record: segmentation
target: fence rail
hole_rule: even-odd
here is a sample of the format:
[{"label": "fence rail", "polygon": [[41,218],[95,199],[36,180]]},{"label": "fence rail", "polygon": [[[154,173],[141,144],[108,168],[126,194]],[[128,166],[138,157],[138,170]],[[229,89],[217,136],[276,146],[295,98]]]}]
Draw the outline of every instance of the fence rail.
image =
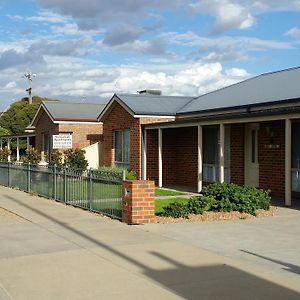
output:
[{"label": "fence rail", "polygon": [[0,184],[6,186],[20,189],[27,192],[32,193],[72,205],[93,211],[102,213],[109,216],[120,219],[122,216],[122,173],[112,173],[103,171],[91,170],[80,170],[60,169],[50,166],[34,166],[29,164],[11,163],[0,163]]}]

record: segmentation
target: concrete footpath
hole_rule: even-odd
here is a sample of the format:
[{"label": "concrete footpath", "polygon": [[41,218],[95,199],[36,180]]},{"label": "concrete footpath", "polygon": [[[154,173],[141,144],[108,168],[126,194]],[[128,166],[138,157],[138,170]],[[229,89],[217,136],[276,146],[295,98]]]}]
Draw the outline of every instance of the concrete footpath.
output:
[{"label": "concrete footpath", "polygon": [[117,221],[75,208],[0,186],[0,299],[40,299],[177,299],[300,299],[300,280],[283,276],[272,271],[213,253],[172,238],[149,232],[145,226],[128,226]]}]

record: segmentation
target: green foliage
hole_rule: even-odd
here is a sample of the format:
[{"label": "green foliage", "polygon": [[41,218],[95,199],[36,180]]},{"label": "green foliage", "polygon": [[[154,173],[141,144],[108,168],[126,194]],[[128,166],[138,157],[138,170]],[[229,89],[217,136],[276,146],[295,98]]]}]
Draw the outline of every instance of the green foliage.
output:
[{"label": "green foliage", "polygon": [[266,190],[258,189],[254,187],[246,186],[239,186],[235,184],[215,183],[203,188],[202,192],[203,196],[208,196],[213,197],[216,201],[214,206],[214,210],[221,211],[236,211],[243,212],[255,215],[257,209],[269,209],[271,202],[271,197],[269,196],[270,190]]},{"label": "green foliage", "polygon": [[0,136],[7,135],[11,134],[10,133],[8,129],[1,127],[0,128]]},{"label": "green foliage", "polygon": [[53,166],[57,167],[58,168],[62,168],[63,166],[63,152],[62,152],[58,150],[53,150],[52,152],[51,150],[50,157],[50,165]]},{"label": "green foliage", "polygon": [[21,158],[21,160],[25,163],[29,163],[33,165],[37,165],[41,160],[41,156],[39,152],[34,148],[31,146],[30,145],[28,149],[26,149],[26,155]]},{"label": "green foliage", "polygon": [[66,150],[64,153],[64,163],[66,167],[73,169],[79,169],[84,170],[87,168],[88,164],[87,160],[85,158],[85,150],[76,148],[75,150],[71,149]]},{"label": "green foliage", "polygon": [[136,172],[133,170],[126,170],[126,180],[136,180],[137,178]]},{"label": "green foliage", "polygon": [[11,150],[10,150],[6,147],[2,148],[4,149],[0,149],[0,161],[2,161],[7,162],[8,160],[8,158],[11,154]]},{"label": "green foliage", "polygon": [[201,196],[192,197],[187,203],[170,203],[164,210],[162,214],[166,216],[177,217],[187,217],[189,213],[198,214],[202,214],[207,211],[223,211],[227,212],[236,211],[247,213],[255,215],[257,209],[262,209],[266,210],[270,209],[271,199],[269,195],[270,191],[247,186],[239,186],[235,184],[219,183],[215,183],[203,188]]},{"label": "green foliage", "polygon": [[212,210],[215,207],[216,201],[213,197],[209,196],[204,196],[200,197],[192,197],[188,203],[187,204],[188,209],[190,213],[197,214],[202,214],[206,211]]},{"label": "green foliage", "polygon": [[28,97],[22,98],[22,99],[11,104],[11,105],[7,111],[3,113],[2,117],[0,119],[0,126],[8,130],[8,134],[20,134],[24,133],[25,129],[31,122],[41,102],[45,100],[50,100],[50,99],[38,97],[39,96],[33,96],[33,102],[30,106],[28,103]]},{"label": "green foliage", "polygon": [[[123,168],[119,168],[110,166],[100,166],[98,169],[98,171],[102,171],[100,172],[105,173],[109,176],[118,177],[122,178],[124,169]],[[136,172],[133,170],[126,170],[125,168],[126,176],[126,180],[136,180],[137,178]]]},{"label": "green foliage", "polygon": [[162,215],[164,211],[164,208],[170,204],[170,203],[175,202],[187,203],[189,200],[189,198],[177,197],[179,198],[169,198],[171,199],[166,198],[160,199],[156,199],[155,204],[155,214],[158,215]]},{"label": "green foliage", "polygon": [[164,211],[163,211],[162,215],[171,217],[176,218],[180,218],[180,217],[184,218],[188,218],[189,211],[188,207],[186,203],[177,202],[173,202],[168,205],[169,206],[164,207]]}]

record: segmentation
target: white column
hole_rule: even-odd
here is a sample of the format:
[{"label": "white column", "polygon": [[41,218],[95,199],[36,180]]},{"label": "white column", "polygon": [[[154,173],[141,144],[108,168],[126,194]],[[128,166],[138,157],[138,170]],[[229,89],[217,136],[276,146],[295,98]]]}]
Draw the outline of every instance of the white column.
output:
[{"label": "white column", "polygon": [[143,141],[143,170],[142,179],[145,180],[147,179],[147,130],[144,130]]},{"label": "white column", "polygon": [[17,159],[18,163],[20,159],[19,148],[19,137],[17,137],[17,145],[16,143],[17,150],[16,148],[17,154]]},{"label": "white column", "polygon": [[27,137],[27,149],[29,149],[30,143],[30,139],[28,135]]},{"label": "white column", "polygon": [[158,130],[158,183],[159,187],[162,187],[163,183],[162,176],[163,172],[162,174],[162,130],[160,127]]},{"label": "white column", "polygon": [[291,120],[286,118],[285,123],[285,205],[287,206],[291,206]]},{"label": "white column", "polygon": [[[7,141],[7,149],[10,150],[10,138],[8,138]],[[9,163],[11,161],[11,157],[9,154],[8,159]]]},{"label": "white column", "polygon": [[223,183],[224,181],[224,158],[225,140],[225,131],[224,124],[221,123],[220,126],[220,137],[219,154],[219,182]]},{"label": "white column", "polygon": [[202,126],[200,125],[198,125],[198,187],[197,191],[200,193],[202,190],[203,170],[203,166],[202,153]]}]

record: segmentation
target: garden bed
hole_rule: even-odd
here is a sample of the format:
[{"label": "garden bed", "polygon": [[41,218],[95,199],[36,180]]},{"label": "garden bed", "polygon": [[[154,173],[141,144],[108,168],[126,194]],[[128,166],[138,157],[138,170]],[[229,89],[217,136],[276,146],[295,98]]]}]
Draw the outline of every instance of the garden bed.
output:
[{"label": "garden bed", "polygon": [[270,217],[274,216],[276,212],[276,207],[271,206],[269,210],[258,209],[255,216],[247,213],[243,213],[235,211],[229,212],[212,212],[214,211],[204,212],[202,215],[198,214],[189,214],[187,218],[176,218],[160,216],[156,216],[156,223],[166,224],[175,223],[198,222],[209,221],[213,221],[236,220],[243,220],[259,218]]}]

